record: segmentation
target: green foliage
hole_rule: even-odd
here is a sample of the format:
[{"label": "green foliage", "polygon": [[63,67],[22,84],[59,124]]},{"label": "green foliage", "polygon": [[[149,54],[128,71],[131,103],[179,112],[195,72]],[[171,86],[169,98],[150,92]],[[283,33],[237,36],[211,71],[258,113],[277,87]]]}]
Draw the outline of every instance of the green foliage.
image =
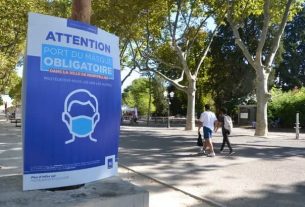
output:
[{"label": "green foliage", "polygon": [[303,10],[296,15],[292,21],[287,23],[285,30],[283,39],[285,52],[284,50],[282,57],[282,62],[275,68],[276,72],[275,76],[279,78],[276,82],[277,86],[282,88],[285,91],[293,89],[295,86],[300,87],[305,86],[305,30],[302,28],[305,23],[305,7]]},{"label": "green foliage", "polygon": [[28,14],[30,12],[35,12],[47,14],[62,17],[69,17],[71,14],[71,0],[58,0],[54,1],[44,0],[0,0],[0,92],[3,93],[9,92],[18,103],[21,99],[21,80],[16,80],[15,68],[21,56],[23,55],[25,47],[25,41],[27,28]]},{"label": "green foliage", "polygon": [[19,77],[18,77],[16,73],[14,73],[11,83],[9,87],[9,96],[13,99],[13,103],[16,105],[20,104],[21,103],[22,89],[22,79]]},{"label": "green foliage", "polygon": [[[206,87],[198,87],[197,91],[196,92],[196,106],[195,111],[198,119],[200,116],[200,115],[204,110],[204,105],[208,104],[213,107],[215,103],[214,98],[211,92],[203,92],[205,91],[204,88]],[[215,108],[212,109],[215,110]]]},{"label": "green foliage", "polygon": [[6,93],[7,91],[6,89],[10,82],[12,73],[13,73],[15,66],[17,62],[17,57],[13,56],[14,57],[10,57],[0,52],[0,93]]},{"label": "green foliage", "polygon": [[153,103],[156,109],[153,115],[156,116],[165,116],[167,112],[167,103],[165,98],[164,97],[163,92],[167,89],[163,86],[165,85],[164,80],[156,76],[152,80],[152,87],[153,101],[154,99]]},{"label": "green foliage", "polygon": [[42,11],[42,1],[38,0],[9,0],[11,1],[4,0],[0,0],[0,92],[4,92],[5,88],[9,83],[12,75],[15,69],[15,67],[24,49],[25,43],[24,45],[26,34],[27,26],[27,22],[28,12],[38,12]]},{"label": "green foliage", "polygon": [[[123,100],[123,104],[133,108],[133,107],[137,107],[140,115],[146,115],[148,114],[149,100],[149,80],[146,78],[140,78],[135,80],[134,80],[130,86],[125,89],[123,94],[122,96]],[[151,109],[151,113],[155,111],[155,107],[152,103]],[[152,97],[152,101],[153,103],[153,99]]]},{"label": "green foliage", "polygon": [[[235,105],[241,104],[248,95],[254,92],[255,76],[255,72],[249,64],[245,64],[244,58],[241,50],[235,44],[233,34],[228,24],[220,26],[217,37],[214,38],[211,49],[211,62],[210,67],[207,68],[205,76],[206,76],[208,80],[202,83],[203,87],[210,93],[213,94],[213,98],[217,109],[224,107],[228,108],[229,112],[231,112]],[[256,32],[254,26],[249,25],[239,31],[249,40],[255,39],[255,34]],[[253,47],[248,49],[253,49],[254,45],[249,45]],[[250,21],[254,23],[254,20]],[[244,35],[248,33],[248,36]]]},{"label": "green foliage", "polygon": [[[205,50],[211,37],[206,27],[208,23],[204,21],[215,14],[213,10],[209,9],[210,5],[224,12],[223,5],[215,0],[201,1],[189,1],[185,0],[179,1],[168,1],[150,0],[146,1],[138,0],[123,1],[125,0],[105,1],[93,1],[94,13],[92,19],[93,24],[100,26],[108,31],[113,32],[120,37],[121,42],[130,41],[134,51],[132,58],[122,58],[126,62],[130,61],[129,67],[134,65],[143,71],[152,70],[164,77],[171,85],[175,85],[182,93],[177,92],[175,97],[172,101],[171,110],[172,114],[180,114],[185,115],[187,108],[187,103],[194,103],[187,100],[186,93],[195,92],[196,89],[192,81],[196,78],[199,68],[203,70],[202,59],[206,55]],[[193,110],[189,106],[188,117],[193,117]],[[130,104],[135,104],[134,99],[129,100]],[[222,18],[217,17],[216,20],[220,22]],[[127,45],[123,43],[122,48]]]},{"label": "green foliage", "polygon": [[297,89],[292,90],[287,92],[283,92],[279,89],[277,89],[273,88],[271,91],[272,95],[272,99],[269,103],[268,112],[268,118],[271,120],[275,120],[280,117],[281,123],[281,127],[292,127],[296,126],[294,124],[296,120],[296,113],[299,112],[300,114],[300,123],[305,123],[305,107],[304,109],[305,101],[305,88]]},{"label": "green foliage", "polygon": [[91,23],[100,27],[110,32],[114,33],[123,39],[139,39],[145,37],[145,28],[148,23],[151,27],[150,28],[150,32],[155,34],[159,32],[159,28],[164,26],[163,22],[167,7],[165,1],[153,0],[145,0],[147,1],[139,0],[118,0],[114,1],[98,0],[93,0],[92,3],[93,14],[91,19]]},{"label": "green foliage", "polygon": [[[241,22],[246,18],[249,16],[261,16],[263,13],[263,9],[265,0],[231,0],[232,4],[234,13],[233,12],[233,17],[235,22]],[[273,24],[278,24],[281,22],[282,16],[284,12],[287,1],[288,0],[270,0],[270,23]],[[289,14],[289,20],[291,20],[294,15],[300,10],[303,0],[297,0],[292,5],[292,7]]]},{"label": "green foliage", "polygon": [[174,97],[170,99],[171,104],[170,109],[170,115],[179,116],[186,116],[187,112],[187,95],[183,92],[178,90],[173,86],[171,85],[167,87],[167,91],[170,92],[174,92]]},{"label": "green foliage", "polygon": [[46,0],[42,1],[42,6],[43,10],[42,13],[58,17],[67,18],[71,17],[72,7],[72,0],[55,0],[53,1]]}]

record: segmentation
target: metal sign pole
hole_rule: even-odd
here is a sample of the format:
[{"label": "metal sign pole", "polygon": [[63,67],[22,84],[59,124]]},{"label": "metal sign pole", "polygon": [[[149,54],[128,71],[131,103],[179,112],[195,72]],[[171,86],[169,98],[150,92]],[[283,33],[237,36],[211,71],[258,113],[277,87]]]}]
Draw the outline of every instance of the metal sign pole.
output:
[{"label": "metal sign pole", "polygon": [[295,122],[296,126],[295,128],[296,130],[296,139],[299,139],[299,128],[300,130],[299,123],[299,113],[296,113],[296,124]]}]

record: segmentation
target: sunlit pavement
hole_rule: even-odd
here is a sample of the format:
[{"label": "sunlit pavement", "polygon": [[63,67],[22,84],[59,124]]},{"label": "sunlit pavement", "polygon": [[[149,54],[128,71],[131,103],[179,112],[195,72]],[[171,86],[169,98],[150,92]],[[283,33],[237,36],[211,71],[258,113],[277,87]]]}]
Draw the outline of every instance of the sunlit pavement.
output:
[{"label": "sunlit pavement", "polygon": [[22,172],[22,144],[21,131],[20,127],[15,127],[15,124],[8,122],[3,119],[0,119],[0,177],[3,176],[21,174]]},{"label": "sunlit pavement", "polygon": [[[304,206],[305,184],[305,137],[302,133],[299,140],[295,140],[295,133],[271,133],[268,138],[253,137],[254,130],[235,128],[230,139],[237,154],[230,156],[218,152],[222,139],[219,131],[214,137],[216,152],[216,157],[209,158],[197,153],[199,148],[195,146],[197,135],[196,131],[186,131],[181,128],[156,128],[125,126],[121,128],[119,156],[119,163],[131,169],[120,168],[119,173],[122,178],[143,187],[150,192],[150,207],[159,207],[210,206],[205,203],[213,203],[217,206],[240,206]],[[0,120],[0,176],[22,174],[22,148],[21,129],[6,121]],[[130,170],[141,173],[145,176],[135,173]]]},{"label": "sunlit pavement", "polygon": [[[119,167],[119,175],[122,179],[131,183],[142,187],[149,191],[150,195],[149,194],[150,198],[149,202],[151,207],[169,207],[167,206],[184,207],[188,206],[197,207],[201,206],[210,207],[207,203],[201,200],[195,199],[190,196],[154,181],[154,180],[148,178],[121,167]],[[15,127],[15,124],[11,123],[8,121],[4,120],[4,117],[0,117],[0,177],[22,174],[22,146],[21,127]]]},{"label": "sunlit pavement", "polygon": [[211,158],[198,154],[199,148],[195,146],[197,135],[196,131],[186,131],[182,128],[169,128],[121,127],[120,153],[119,158],[120,163],[125,165],[138,172],[142,173],[183,191],[204,199],[212,200],[221,205],[226,206],[261,206],[304,206],[305,184],[305,137],[302,133],[299,140],[295,140],[295,134],[291,133],[270,133],[268,138],[260,137],[253,137],[254,129],[247,129],[235,128],[230,138],[236,154],[227,157],[227,153],[220,155],[219,150],[222,140],[220,132],[216,133],[214,137],[216,157]]}]

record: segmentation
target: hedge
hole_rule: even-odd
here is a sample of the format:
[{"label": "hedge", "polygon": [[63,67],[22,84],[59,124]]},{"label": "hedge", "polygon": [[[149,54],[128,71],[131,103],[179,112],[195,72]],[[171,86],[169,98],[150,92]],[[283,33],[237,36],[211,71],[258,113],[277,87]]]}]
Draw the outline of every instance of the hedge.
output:
[{"label": "hedge", "polygon": [[295,126],[296,118],[296,113],[299,112],[300,121],[301,125],[305,126],[305,88],[300,88],[302,89],[295,89],[291,91],[285,92],[283,92],[279,89],[273,89],[271,90],[272,98],[268,104],[268,116],[269,122],[270,124],[270,120],[275,120],[279,118],[280,118],[280,127],[293,127]]}]

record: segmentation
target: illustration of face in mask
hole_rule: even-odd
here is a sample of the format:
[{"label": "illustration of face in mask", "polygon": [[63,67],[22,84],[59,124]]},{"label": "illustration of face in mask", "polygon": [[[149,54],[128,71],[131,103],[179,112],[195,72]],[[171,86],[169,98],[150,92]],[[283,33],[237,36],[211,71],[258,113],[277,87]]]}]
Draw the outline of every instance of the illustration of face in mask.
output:
[{"label": "illustration of face in mask", "polygon": [[78,117],[73,117],[72,120],[71,125],[72,133],[76,134],[75,135],[80,137],[87,136],[92,133],[93,129],[93,121],[92,117],[84,116],[76,116]]},{"label": "illustration of face in mask", "polygon": [[98,110],[98,103],[96,97],[87,90],[83,89],[78,89],[73,91],[66,97],[64,107],[64,111],[62,114],[62,120],[66,125],[68,127],[69,131],[72,135],[72,138],[64,143],[67,144],[74,142],[76,137],[89,137],[90,141],[96,142],[96,139],[92,138],[92,134],[94,131],[96,125],[99,121],[100,117]]}]

